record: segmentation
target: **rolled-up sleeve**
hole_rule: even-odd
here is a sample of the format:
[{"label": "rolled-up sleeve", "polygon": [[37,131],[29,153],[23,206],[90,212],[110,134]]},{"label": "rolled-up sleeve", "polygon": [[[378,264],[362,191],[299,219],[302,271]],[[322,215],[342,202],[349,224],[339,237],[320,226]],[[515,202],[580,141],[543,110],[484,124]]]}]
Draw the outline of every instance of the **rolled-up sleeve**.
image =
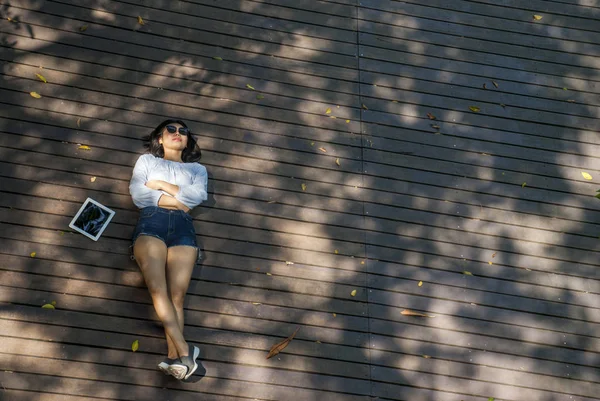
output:
[{"label": "rolled-up sleeve", "polygon": [[140,209],[149,206],[158,206],[158,202],[163,193],[160,191],[148,188],[146,185],[150,158],[146,155],[142,155],[138,159],[135,165],[129,187],[130,193],[134,204]]},{"label": "rolled-up sleeve", "polygon": [[208,198],[207,189],[208,177],[206,168],[198,163],[197,166],[194,170],[194,175],[192,179],[192,184],[188,185],[179,185],[179,190],[176,195],[175,198],[189,208],[192,209],[200,204]]}]

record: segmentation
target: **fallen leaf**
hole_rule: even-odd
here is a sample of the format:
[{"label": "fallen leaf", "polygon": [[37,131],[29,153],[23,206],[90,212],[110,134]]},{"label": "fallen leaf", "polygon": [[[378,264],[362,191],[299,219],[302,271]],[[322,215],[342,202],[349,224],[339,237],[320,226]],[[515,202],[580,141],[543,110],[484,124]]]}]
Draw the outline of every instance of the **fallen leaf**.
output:
[{"label": "fallen leaf", "polygon": [[420,288],[423,284],[423,282],[421,281],[419,281],[418,285]]},{"label": "fallen leaf", "polygon": [[498,83],[494,81],[492,81],[493,85],[497,88],[499,87]]},{"label": "fallen leaf", "polygon": [[78,118],[76,122],[78,128],[80,128],[81,118]]},{"label": "fallen leaf", "polygon": [[327,114],[331,114],[332,111],[331,108],[327,108],[325,113]]},{"label": "fallen leaf", "polygon": [[295,262],[287,261],[286,260],[286,265],[293,265],[294,263]]},{"label": "fallen leaf", "polygon": [[364,104],[362,104],[362,108],[366,110],[369,110],[367,106]]},{"label": "fallen leaf", "polygon": [[346,123],[350,123],[350,120],[348,119],[347,118]]},{"label": "fallen leaf", "polygon": [[566,91],[569,89],[566,87],[561,88]]},{"label": "fallen leaf", "polygon": [[521,185],[523,189],[526,185],[526,182],[522,182],[524,183]]},{"label": "fallen leaf", "polygon": [[41,308],[46,309],[55,309],[55,306],[51,304],[45,304],[41,306],[43,307]]},{"label": "fallen leaf", "polygon": [[253,305],[261,305],[261,303],[256,302],[252,302]]},{"label": "fallen leaf", "polygon": [[585,172],[581,172],[582,176],[587,180],[592,180],[593,178],[589,173]]},{"label": "fallen leaf", "polygon": [[338,254],[339,253],[337,249],[335,249],[334,252],[336,254]]},{"label": "fallen leaf", "polygon": [[256,99],[260,100],[264,99],[264,95],[260,94],[259,93],[256,97]]},{"label": "fallen leaf", "polygon": [[434,317],[434,315],[430,315],[419,312],[414,311],[406,309],[402,311],[401,314],[406,316],[425,317]]},{"label": "fallen leaf", "polygon": [[96,177],[91,177],[90,180],[91,182],[95,182],[96,181]]},{"label": "fallen leaf", "polygon": [[85,32],[87,30],[88,26],[89,25],[84,25],[79,28],[79,29],[81,32]]},{"label": "fallen leaf", "polygon": [[137,20],[140,25],[145,25],[145,22],[140,15],[139,17],[138,15]]},{"label": "fallen leaf", "polygon": [[311,146],[315,146],[313,145],[316,143],[312,142],[310,144]]},{"label": "fallen leaf", "polygon": [[88,151],[92,149],[89,146],[85,145],[81,145],[77,148]]},{"label": "fallen leaf", "polygon": [[356,296],[357,292],[357,290],[352,290],[351,295],[352,297]]},{"label": "fallen leaf", "polygon": [[484,88],[482,89],[487,89],[486,83],[483,83],[482,87]]},{"label": "fallen leaf", "polygon": [[269,354],[267,355],[266,359],[269,359],[274,356],[278,354],[286,348],[293,339],[300,328],[298,327],[291,336],[279,343],[274,345],[270,350]]},{"label": "fallen leaf", "polygon": [[272,276],[272,274],[267,272],[266,275],[271,276]]},{"label": "fallen leaf", "polygon": [[365,263],[365,261],[361,261],[361,264],[364,265]]},{"label": "fallen leaf", "polygon": [[47,83],[47,80],[43,75],[39,74],[35,73],[37,74],[35,74],[37,78],[41,81],[45,83]]},{"label": "fallen leaf", "polygon": [[543,17],[539,15],[533,15],[534,20],[542,20]]},{"label": "fallen leaf", "polygon": [[576,101],[574,99],[571,99],[567,100],[567,102],[573,103]]},{"label": "fallen leaf", "polygon": [[430,359],[432,357],[428,355],[422,355],[422,357],[426,359]]},{"label": "fallen leaf", "polygon": [[470,106],[469,109],[474,112],[480,112],[480,108],[476,106]]},{"label": "fallen leaf", "polygon": [[30,255],[30,257],[34,258],[36,256],[36,252],[31,252]]},{"label": "fallen leaf", "polygon": [[338,315],[336,313],[332,313],[333,317],[336,317]]},{"label": "fallen leaf", "polygon": [[473,274],[471,272],[467,271],[463,271],[463,273],[464,275],[473,276]]},{"label": "fallen leaf", "polygon": [[322,147],[321,147],[317,149],[324,153],[327,153],[326,149]]},{"label": "fallen leaf", "polygon": [[268,204],[273,204],[277,202],[278,201],[269,201]]},{"label": "fallen leaf", "polygon": [[439,129],[440,127],[440,126],[435,124],[431,124],[431,127],[435,129]]},{"label": "fallen leaf", "polygon": [[504,104],[500,104],[501,107],[506,108],[506,105]]},{"label": "fallen leaf", "polygon": [[488,261],[489,266],[490,265],[492,265],[494,264],[490,261]]},{"label": "fallen leaf", "polygon": [[56,306],[57,302],[56,304],[56,301],[52,301],[51,304],[54,306]]},{"label": "fallen leaf", "polygon": [[308,186],[304,183],[301,184],[302,191],[306,191],[307,187]]},{"label": "fallen leaf", "polygon": [[215,56],[214,55],[213,59],[219,61],[223,61],[223,59],[221,57]]},{"label": "fallen leaf", "polygon": [[338,117],[332,116],[330,116],[330,118],[335,119]]},{"label": "fallen leaf", "polygon": [[246,87],[252,90],[256,90],[255,89],[252,85],[248,84],[247,83]]},{"label": "fallen leaf", "polygon": [[335,161],[336,165],[341,166],[339,158],[335,158],[337,159]]},{"label": "fallen leaf", "polygon": [[38,99],[42,97],[41,95],[36,92],[30,92],[30,95],[35,98]]},{"label": "fallen leaf", "polygon": [[497,252],[495,252],[494,254],[493,252],[492,258],[494,258],[497,254]]},{"label": "fallen leaf", "polygon": [[490,397],[489,396],[488,401],[495,401],[495,398],[494,397]]},{"label": "fallen leaf", "polygon": [[315,343],[321,344],[321,341],[318,340],[314,342],[317,342]]},{"label": "fallen leaf", "polygon": [[140,341],[136,340],[132,343],[131,348],[133,352],[136,352],[139,348],[139,342]]},{"label": "fallen leaf", "polygon": [[428,118],[432,120],[436,120],[436,117],[431,113],[427,113]]}]

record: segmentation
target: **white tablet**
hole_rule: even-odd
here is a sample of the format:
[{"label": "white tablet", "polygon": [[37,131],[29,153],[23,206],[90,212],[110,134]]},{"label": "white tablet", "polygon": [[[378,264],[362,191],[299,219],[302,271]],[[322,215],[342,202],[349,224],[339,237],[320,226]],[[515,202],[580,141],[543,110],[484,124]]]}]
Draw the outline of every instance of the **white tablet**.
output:
[{"label": "white tablet", "polygon": [[115,212],[109,209],[91,198],[87,198],[69,225],[72,229],[79,232],[92,240],[97,241],[110,222],[115,213]]}]

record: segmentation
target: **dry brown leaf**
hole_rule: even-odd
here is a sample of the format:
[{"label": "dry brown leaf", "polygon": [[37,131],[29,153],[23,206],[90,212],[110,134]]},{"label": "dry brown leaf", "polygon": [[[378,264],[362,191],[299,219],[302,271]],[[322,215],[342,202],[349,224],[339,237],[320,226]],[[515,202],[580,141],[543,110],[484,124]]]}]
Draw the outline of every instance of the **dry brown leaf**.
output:
[{"label": "dry brown leaf", "polygon": [[493,85],[497,88],[499,87],[498,83],[494,81],[492,81]]},{"label": "dry brown leaf", "polygon": [[483,89],[487,89],[486,83],[483,83],[483,87],[482,85]]},{"label": "dry brown leaf", "polygon": [[145,22],[140,15],[139,17],[138,15],[137,20],[140,25],[145,25]]},{"label": "dry brown leaf", "polygon": [[46,83],[48,82],[46,78],[43,75],[39,74],[35,73],[37,74],[35,74],[38,79],[43,82]]},{"label": "dry brown leaf", "polygon": [[40,99],[42,96],[36,92],[30,92],[30,95],[35,98],[38,99]]},{"label": "dry brown leaf", "polygon": [[327,153],[327,150],[325,148],[321,147],[317,149],[324,153]]},{"label": "dry brown leaf", "polygon": [[298,327],[291,336],[277,344],[276,344],[271,348],[269,353],[265,359],[269,359],[278,354],[286,348],[293,339],[300,328]]},{"label": "dry brown leaf", "polygon": [[335,161],[336,165],[341,166],[340,161],[339,157],[338,159],[337,157]]},{"label": "dry brown leaf", "polygon": [[432,120],[436,120],[436,117],[431,113],[427,113],[427,117]]},{"label": "dry brown leaf", "polygon": [[492,258],[496,258],[495,257],[497,254],[497,252],[495,252],[494,254],[493,252]]},{"label": "dry brown leaf", "polygon": [[434,315],[430,315],[423,313],[405,309],[405,310],[402,311],[401,314],[406,316],[425,317],[434,317]]}]

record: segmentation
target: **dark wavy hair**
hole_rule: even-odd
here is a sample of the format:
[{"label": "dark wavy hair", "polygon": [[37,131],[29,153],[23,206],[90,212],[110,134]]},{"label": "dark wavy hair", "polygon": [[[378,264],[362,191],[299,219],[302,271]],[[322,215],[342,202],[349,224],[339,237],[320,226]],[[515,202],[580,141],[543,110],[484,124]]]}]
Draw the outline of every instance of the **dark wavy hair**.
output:
[{"label": "dark wavy hair", "polygon": [[[184,127],[189,128],[182,120],[176,119],[167,119],[161,123],[148,135],[143,137],[144,146],[153,156],[163,158],[164,156],[164,151],[163,147],[159,142],[159,140],[165,127],[168,125],[177,123]],[[201,157],[201,151],[190,130],[190,134],[188,137],[187,147],[182,152],[182,160],[186,163],[198,162]]]}]

